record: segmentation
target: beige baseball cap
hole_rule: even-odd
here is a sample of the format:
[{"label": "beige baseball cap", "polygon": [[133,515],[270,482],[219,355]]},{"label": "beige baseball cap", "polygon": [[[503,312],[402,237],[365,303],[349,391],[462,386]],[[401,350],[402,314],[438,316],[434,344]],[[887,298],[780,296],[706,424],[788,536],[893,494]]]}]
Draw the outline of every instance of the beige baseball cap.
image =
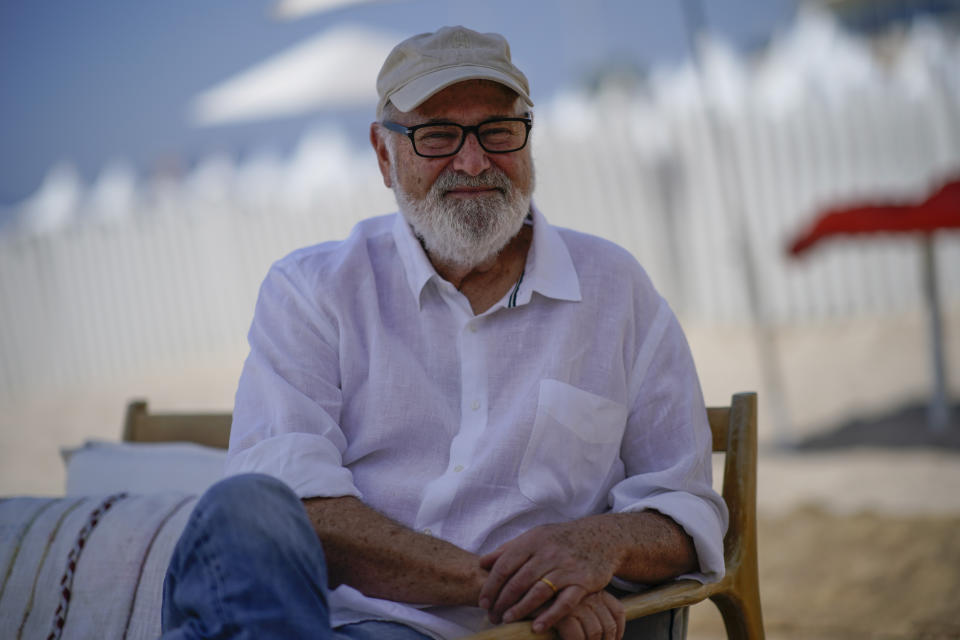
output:
[{"label": "beige baseball cap", "polygon": [[377,118],[381,118],[383,109],[388,100],[402,112],[410,111],[444,88],[463,81],[477,79],[491,80],[507,86],[518,94],[529,106],[533,106],[526,77],[512,62],[509,45],[503,36],[493,33],[479,33],[461,26],[443,27],[435,32],[416,35],[398,44],[387,57],[377,78],[378,101]]}]

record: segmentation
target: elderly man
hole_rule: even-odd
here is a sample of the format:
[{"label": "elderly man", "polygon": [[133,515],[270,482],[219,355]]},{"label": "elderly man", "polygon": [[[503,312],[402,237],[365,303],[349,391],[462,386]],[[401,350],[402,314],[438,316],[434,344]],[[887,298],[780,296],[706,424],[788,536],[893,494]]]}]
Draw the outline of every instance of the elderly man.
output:
[{"label": "elderly man", "polygon": [[[164,591],[164,638],[455,638],[500,622],[531,619],[535,631],[554,629],[562,638],[620,638],[624,631],[623,609],[607,589],[658,583],[681,575],[707,581],[721,577],[726,509],[711,487],[709,428],[691,356],[677,321],[633,257],[608,241],[551,226],[531,202],[535,176],[528,137],[533,123],[527,79],[513,64],[504,38],[457,27],[409,38],[390,53],[377,80],[380,102],[369,134],[385,185],[395,192],[400,214],[361,221],[346,240],[300,249],[273,265],[262,286],[249,336],[250,348],[237,393],[227,466],[229,476],[201,498],[174,553]],[[650,623],[666,627],[658,637],[674,637],[682,624],[669,613]]]}]

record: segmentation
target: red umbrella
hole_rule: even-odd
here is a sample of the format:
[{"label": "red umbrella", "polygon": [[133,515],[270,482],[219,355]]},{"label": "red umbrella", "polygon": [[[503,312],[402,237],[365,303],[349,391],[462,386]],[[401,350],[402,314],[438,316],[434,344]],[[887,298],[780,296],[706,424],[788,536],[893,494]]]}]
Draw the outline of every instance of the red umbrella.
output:
[{"label": "red umbrella", "polygon": [[871,233],[922,233],[924,250],[924,285],[930,321],[931,342],[935,389],[930,405],[928,422],[932,430],[944,430],[949,422],[949,410],[946,395],[946,376],[942,345],[942,327],[933,250],[932,235],[937,229],[960,228],[960,178],[951,179],[924,201],[917,203],[864,203],[858,206],[829,210],[818,217],[812,226],[791,243],[789,251],[792,256],[799,256],[820,240],[835,235],[855,235]]},{"label": "red umbrella", "polygon": [[960,228],[960,178],[946,183],[930,197],[920,203],[890,204],[866,203],[854,207],[830,210],[820,215],[813,226],[794,240],[789,249],[790,253],[795,256],[804,252],[821,239],[833,235],[852,235],[885,232],[897,233],[910,232],[924,232],[931,233],[938,229],[951,228]]}]

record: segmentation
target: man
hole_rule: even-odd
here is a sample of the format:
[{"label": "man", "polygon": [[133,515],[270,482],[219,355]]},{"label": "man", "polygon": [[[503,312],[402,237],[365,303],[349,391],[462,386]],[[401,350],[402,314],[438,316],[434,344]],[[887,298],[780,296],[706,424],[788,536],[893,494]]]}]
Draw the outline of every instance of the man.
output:
[{"label": "man", "polygon": [[623,609],[605,588],[657,583],[681,575],[709,581],[723,575],[722,540],[728,514],[711,486],[709,427],[689,350],[674,316],[629,253],[599,238],[552,227],[530,201],[535,177],[528,137],[533,123],[527,78],[512,64],[505,39],[456,27],[413,37],[394,48],[377,79],[380,102],[369,134],[386,187],[394,190],[401,214],[362,221],[348,239],[299,250],[273,265],[262,287],[249,336],[251,348],[237,392],[227,469],[230,476],[201,498],[173,557],[164,590],[165,637],[455,638],[503,621],[532,619],[535,631],[554,629],[564,638],[619,638],[624,632]]}]

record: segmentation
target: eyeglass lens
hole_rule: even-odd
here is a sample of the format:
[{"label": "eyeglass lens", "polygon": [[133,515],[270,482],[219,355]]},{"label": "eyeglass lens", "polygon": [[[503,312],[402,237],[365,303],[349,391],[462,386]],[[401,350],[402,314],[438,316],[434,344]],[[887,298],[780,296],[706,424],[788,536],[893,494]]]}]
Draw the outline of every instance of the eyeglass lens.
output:
[{"label": "eyeglass lens", "polygon": [[[480,125],[476,132],[478,140],[483,148],[490,152],[511,152],[523,147],[526,141],[527,130],[524,121],[492,121]],[[414,140],[416,151],[421,154],[430,156],[435,155],[440,156],[454,153],[460,145],[465,133],[461,127],[453,124],[440,124],[425,126],[417,129],[414,134]]]}]

